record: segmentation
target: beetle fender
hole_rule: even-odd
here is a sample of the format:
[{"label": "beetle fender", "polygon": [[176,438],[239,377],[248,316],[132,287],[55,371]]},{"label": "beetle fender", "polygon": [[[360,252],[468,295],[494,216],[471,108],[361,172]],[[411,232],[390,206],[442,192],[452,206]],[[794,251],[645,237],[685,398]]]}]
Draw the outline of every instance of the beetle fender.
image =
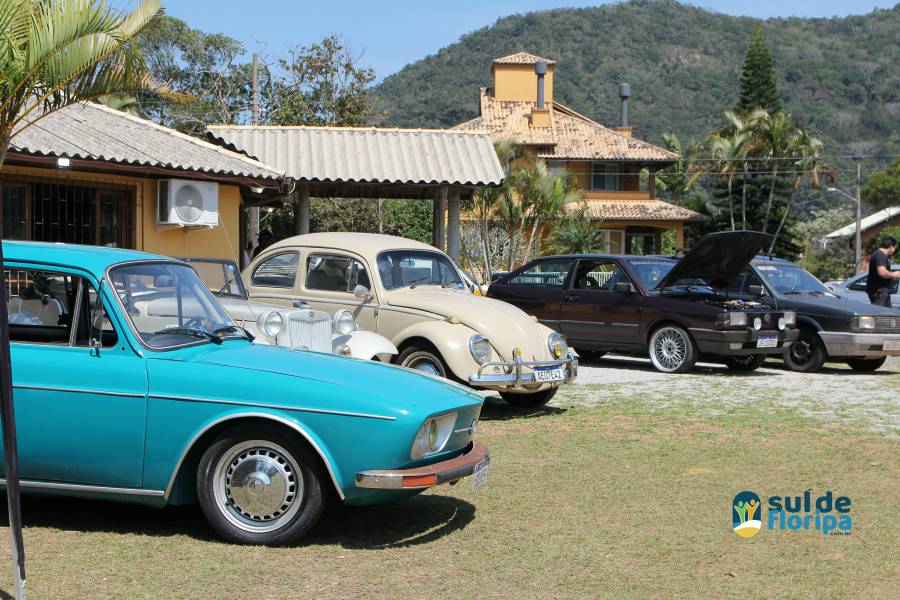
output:
[{"label": "beetle fender", "polygon": [[470,375],[477,373],[478,367],[468,348],[469,339],[478,332],[462,324],[455,324],[442,320],[427,321],[417,322],[402,330],[394,337],[393,342],[399,348],[403,347],[405,342],[413,338],[424,338],[436,348],[454,376],[463,381],[467,381]]}]

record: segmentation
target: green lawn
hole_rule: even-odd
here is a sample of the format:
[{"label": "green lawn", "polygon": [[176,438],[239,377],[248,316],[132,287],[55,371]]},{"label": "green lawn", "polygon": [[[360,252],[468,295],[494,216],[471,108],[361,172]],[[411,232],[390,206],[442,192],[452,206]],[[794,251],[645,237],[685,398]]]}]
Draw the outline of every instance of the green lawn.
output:
[{"label": "green lawn", "polygon": [[[478,435],[490,445],[493,457],[488,485],[473,495],[468,481],[389,506],[331,510],[301,547],[272,549],[231,546],[213,538],[195,507],[159,510],[94,502],[24,499],[30,598],[293,598],[422,597],[745,598],[887,598],[900,586],[897,552],[898,444],[896,438],[808,417],[763,401],[703,414],[687,403],[661,408],[651,401],[620,397],[589,407],[512,412],[498,402],[487,407]],[[808,488],[815,494],[829,490],[852,498],[853,531],[849,537],[826,537],[815,531],[783,532],[765,530],[752,539],[741,539],[730,530],[730,501],[736,492],[749,488],[763,496],[801,493]],[[581,386],[571,394],[600,393],[592,386]],[[4,568],[0,586],[9,591],[9,568]]]}]

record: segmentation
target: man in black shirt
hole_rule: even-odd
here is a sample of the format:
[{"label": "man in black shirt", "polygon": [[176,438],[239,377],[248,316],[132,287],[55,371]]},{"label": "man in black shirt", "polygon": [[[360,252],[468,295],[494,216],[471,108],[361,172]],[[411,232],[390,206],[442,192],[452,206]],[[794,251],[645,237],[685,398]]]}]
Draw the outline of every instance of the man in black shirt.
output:
[{"label": "man in black shirt", "polygon": [[894,281],[900,278],[900,271],[891,271],[891,258],[896,250],[897,242],[895,238],[888,236],[881,240],[880,248],[875,251],[870,258],[869,272],[866,284],[866,291],[872,304],[891,308],[891,288]]}]

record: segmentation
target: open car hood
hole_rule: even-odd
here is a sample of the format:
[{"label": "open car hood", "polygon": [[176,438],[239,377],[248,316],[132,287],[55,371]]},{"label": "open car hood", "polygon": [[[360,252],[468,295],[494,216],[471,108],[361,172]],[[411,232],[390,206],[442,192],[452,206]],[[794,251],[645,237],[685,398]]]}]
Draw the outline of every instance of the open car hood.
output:
[{"label": "open car hood", "polygon": [[656,289],[663,289],[682,279],[701,279],[713,287],[718,288],[724,287],[746,267],[771,242],[771,235],[753,231],[728,231],[708,234],[701,238],[691,251],[681,258],[657,286]]}]

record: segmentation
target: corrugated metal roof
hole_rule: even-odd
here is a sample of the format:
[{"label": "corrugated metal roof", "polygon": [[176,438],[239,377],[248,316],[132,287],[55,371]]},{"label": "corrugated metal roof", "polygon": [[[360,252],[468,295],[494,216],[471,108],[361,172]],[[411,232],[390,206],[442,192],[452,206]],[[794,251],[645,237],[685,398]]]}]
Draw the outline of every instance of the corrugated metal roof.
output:
[{"label": "corrugated metal roof", "polygon": [[[888,207],[861,219],[861,231],[865,231],[873,227],[900,215],[900,205],[893,207]],[[855,234],[856,228],[856,223],[854,222],[828,234],[824,237],[831,239],[832,238],[847,237]]]},{"label": "corrugated metal roof", "polygon": [[41,156],[65,157],[193,172],[279,181],[283,178],[283,172],[244,155],[125,113],[93,103],[82,103],[63,108],[39,119],[12,140],[11,152]]},{"label": "corrugated metal roof", "polygon": [[440,130],[325,127],[230,126],[209,126],[210,137],[283,170],[287,176],[300,181],[337,183],[375,183],[465,185],[499,185],[504,176],[490,137],[486,132],[467,132]]}]

